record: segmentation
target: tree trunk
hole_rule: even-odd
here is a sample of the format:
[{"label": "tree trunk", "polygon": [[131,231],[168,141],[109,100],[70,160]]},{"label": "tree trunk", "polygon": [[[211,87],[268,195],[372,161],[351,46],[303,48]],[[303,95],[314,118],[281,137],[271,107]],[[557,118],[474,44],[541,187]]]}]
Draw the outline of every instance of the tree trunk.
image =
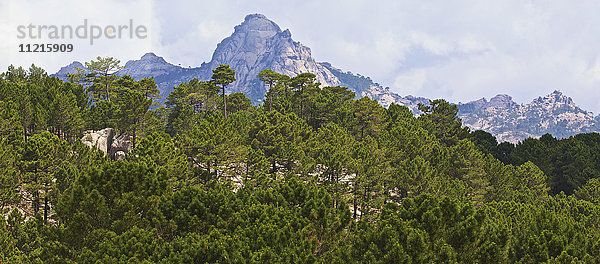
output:
[{"label": "tree trunk", "polygon": [[272,111],[272,90],[271,92],[272,84],[269,88],[269,111]]},{"label": "tree trunk", "polygon": [[132,137],[132,151],[136,146],[136,130],[134,127],[132,134],[133,134]]},{"label": "tree trunk", "polygon": [[49,208],[47,194],[48,196],[47,189],[44,197],[44,222],[47,222],[48,216],[48,210]]},{"label": "tree trunk", "polygon": [[368,212],[367,208],[368,206],[367,196],[368,190],[368,184],[367,186],[366,184],[365,189],[363,204],[363,212],[361,212],[361,219],[365,216],[367,216]]},{"label": "tree trunk", "polygon": [[334,184],[334,208],[337,208],[338,192],[339,194],[338,186],[339,186],[337,177],[332,173],[332,177]]},{"label": "tree trunk", "polygon": [[223,98],[223,107],[224,115],[225,119],[227,117],[226,102],[225,85],[222,86]]},{"label": "tree trunk", "polygon": [[109,91],[109,85],[107,82],[105,89],[106,93],[107,101],[110,102]]},{"label": "tree trunk", "polygon": [[38,192],[36,189],[34,192],[33,206],[34,212],[34,216],[37,215],[38,211],[39,211],[39,207]]},{"label": "tree trunk", "polygon": [[354,218],[356,221],[357,217],[357,184],[356,179],[358,176],[358,172],[355,176],[354,182],[353,185],[354,185],[353,187],[354,191],[353,189],[354,196],[353,198],[354,214]]},{"label": "tree trunk", "polygon": [[218,165],[216,158],[214,162],[215,172],[215,177],[217,181],[219,176],[218,173],[218,169],[217,165]]},{"label": "tree trunk", "polygon": [[361,141],[363,141],[364,137],[364,126],[365,128],[364,123],[361,127]]},{"label": "tree trunk", "polygon": [[301,103],[300,116],[302,120],[303,118],[303,99],[301,99]]},{"label": "tree trunk", "polygon": [[209,159],[207,162],[207,168],[209,176],[210,178],[211,172],[211,162]]},{"label": "tree trunk", "polygon": [[250,160],[246,159],[246,173],[244,179],[243,185],[246,186],[247,186],[249,179],[249,161]]},{"label": "tree trunk", "polygon": [[33,193],[34,199],[33,197],[34,217],[39,211],[39,191],[37,185],[38,180],[37,177],[37,167],[35,167],[34,170],[34,177],[35,189]]}]

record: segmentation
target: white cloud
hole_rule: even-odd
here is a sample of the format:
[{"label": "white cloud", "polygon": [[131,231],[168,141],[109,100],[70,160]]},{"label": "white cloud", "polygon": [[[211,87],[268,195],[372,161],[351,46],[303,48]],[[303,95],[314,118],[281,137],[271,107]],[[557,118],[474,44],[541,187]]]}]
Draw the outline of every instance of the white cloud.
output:
[{"label": "white cloud", "polygon": [[402,87],[400,93],[407,95],[412,95],[417,94],[424,86],[427,79],[427,71],[423,69],[414,69],[396,76],[392,85],[395,87]]},{"label": "white cloud", "polygon": [[[0,2],[0,36],[5,40],[7,40],[9,35],[11,31],[10,22],[9,24],[10,18],[10,13],[8,7],[8,2]],[[11,42],[9,41],[0,41],[0,61],[9,61],[9,51],[11,48]],[[2,71],[7,68],[3,68]],[[1,67],[5,65],[0,65]]]},{"label": "white cloud", "polygon": [[[61,1],[43,0],[9,0],[7,4],[0,7],[2,13],[9,12],[8,31],[2,32],[2,38],[7,40],[9,47],[2,58],[0,67],[4,69],[10,64],[27,67],[33,63],[44,68],[51,73],[74,60],[86,61],[99,56],[113,56],[124,61],[138,57],[151,48],[153,35],[152,27],[153,23],[153,11],[152,2],[145,0],[129,0],[125,1],[113,0],[78,1],[74,0]],[[91,25],[98,26],[102,31],[107,26],[130,25],[130,19],[134,27],[142,26],[146,27],[148,32],[145,39],[129,38],[127,29],[121,31],[122,35],[113,39],[101,38],[90,45]],[[74,29],[85,24],[87,19],[88,37],[84,39],[66,37],[59,39],[50,39],[47,31],[42,30],[42,38],[38,37],[40,26],[70,26]],[[74,48],[72,52],[66,53],[37,53],[19,52],[18,48],[19,44],[73,44]],[[17,38],[17,27],[35,25],[37,30],[32,30],[33,34],[24,39]]]}]

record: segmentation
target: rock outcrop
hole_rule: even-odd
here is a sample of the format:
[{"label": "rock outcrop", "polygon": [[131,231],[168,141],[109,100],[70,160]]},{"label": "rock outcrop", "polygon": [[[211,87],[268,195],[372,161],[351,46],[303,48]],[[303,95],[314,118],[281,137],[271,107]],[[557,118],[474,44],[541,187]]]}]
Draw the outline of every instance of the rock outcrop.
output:
[{"label": "rock outcrop", "polygon": [[128,134],[124,133],[117,135],[116,136],[113,128],[107,128],[97,131],[91,130],[85,131],[81,140],[86,146],[90,147],[94,147],[100,150],[114,159],[123,159],[126,153],[130,153],[132,145]]},{"label": "rock outcrop", "polygon": [[114,137],[109,151],[109,155],[115,159],[120,159],[124,158],[125,154],[130,152],[132,147],[131,138],[127,133],[123,133],[119,135],[117,135]]},{"label": "rock outcrop", "polygon": [[95,147],[105,153],[109,153],[109,151],[113,142],[114,134],[114,129],[110,128],[106,128],[98,131],[90,130],[83,132],[82,142],[89,147]]}]

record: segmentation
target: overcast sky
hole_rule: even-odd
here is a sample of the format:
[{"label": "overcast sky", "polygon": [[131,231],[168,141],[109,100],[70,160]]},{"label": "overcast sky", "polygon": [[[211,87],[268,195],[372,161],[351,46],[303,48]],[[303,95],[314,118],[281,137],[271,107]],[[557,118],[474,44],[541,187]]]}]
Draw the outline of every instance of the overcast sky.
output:
[{"label": "overcast sky", "polygon": [[[262,13],[285,29],[290,29],[293,39],[311,48],[313,57],[318,61],[326,61],[343,70],[362,74],[402,95],[411,95],[448,99],[453,102],[466,102],[484,97],[488,99],[499,93],[510,94],[518,103],[527,103],[538,96],[548,94],[557,89],[572,97],[578,105],[596,114],[600,112],[600,17],[600,1],[409,1],[389,0],[367,1],[328,1],[310,0],[296,1],[256,0],[248,1],[208,0],[193,1],[107,0],[100,1],[0,0],[0,66],[4,71],[9,64],[28,66],[33,63],[53,72],[75,60],[88,61],[96,56],[113,56],[125,62],[151,51],[176,65],[195,67],[209,60],[218,42],[232,33],[234,26],[240,24],[248,13]],[[17,39],[18,25],[81,25],[85,19],[91,24],[102,26],[128,24],[130,19],[149,30],[145,39],[99,39],[91,46],[88,39]],[[18,53],[18,45],[29,43],[72,43],[75,51],[69,53]]]}]

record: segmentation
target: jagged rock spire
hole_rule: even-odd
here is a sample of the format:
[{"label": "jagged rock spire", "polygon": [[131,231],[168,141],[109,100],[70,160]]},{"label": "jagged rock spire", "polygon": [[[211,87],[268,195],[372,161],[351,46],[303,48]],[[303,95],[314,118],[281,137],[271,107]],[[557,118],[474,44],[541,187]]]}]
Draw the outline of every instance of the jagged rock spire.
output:
[{"label": "jagged rock spire", "polygon": [[340,84],[339,80],[331,71],[315,61],[311,56],[311,50],[298,42],[293,41],[289,30],[282,31],[278,25],[261,14],[252,14],[247,16],[240,25],[236,26],[233,34],[218,44],[210,62],[206,64],[204,75],[209,76],[211,70],[222,64],[226,64],[236,71],[236,82],[232,83],[228,88],[230,92],[243,92],[254,101],[263,97],[266,91],[264,86],[257,77],[260,71],[269,68],[276,72],[292,76],[305,72],[315,73],[317,81],[324,85],[334,86]]}]

